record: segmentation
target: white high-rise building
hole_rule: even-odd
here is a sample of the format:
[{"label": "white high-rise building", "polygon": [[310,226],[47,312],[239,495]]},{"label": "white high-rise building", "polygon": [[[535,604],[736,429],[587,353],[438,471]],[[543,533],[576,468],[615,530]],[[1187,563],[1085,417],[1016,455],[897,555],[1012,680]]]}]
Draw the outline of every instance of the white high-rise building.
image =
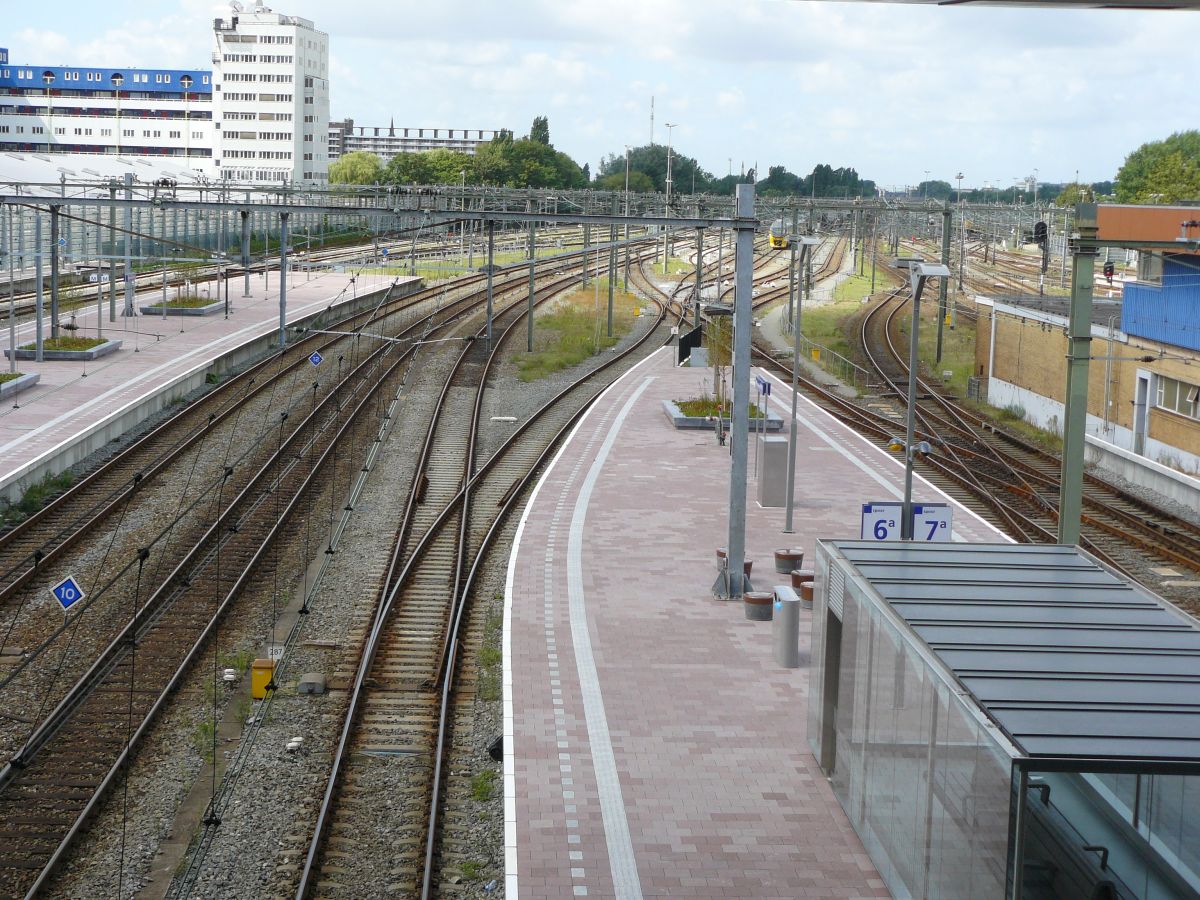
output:
[{"label": "white high-rise building", "polygon": [[258,2],[248,12],[235,0],[231,18],[214,20],[213,116],[216,126],[212,160],[219,177],[226,180],[324,185],[328,179],[328,132],[329,118],[328,35],[316,29],[312,21],[275,12]]}]

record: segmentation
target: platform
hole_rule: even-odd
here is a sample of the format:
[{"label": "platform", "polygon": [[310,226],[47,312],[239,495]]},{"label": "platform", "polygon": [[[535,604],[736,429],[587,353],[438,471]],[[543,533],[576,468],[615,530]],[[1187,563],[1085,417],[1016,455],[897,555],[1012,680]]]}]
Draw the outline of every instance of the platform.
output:
[{"label": "platform", "polygon": [[[520,522],[509,565],[503,642],[505,735],[506,897],[511,898],[611,897],[814,898],[888,897],[888,892],[809,751],[806,735],[808,613],[801,613],[802,668],[782,669],[772,659],[772,624],[746,620],[741,603],[713,599],[716,548],[726,545],[730,458],[712,434],[674,430],[662,411],[662,400],[697,396],[711,380],[711,370],[672,367],[673,348],[663,349],[628,373],[596,402],[540,481]],[[810,566],[817,537],[858,537],[862,502],[897,499],[902,495],[903,461],[876,448],[801,396],[794,535],[783,535],[784,509],[756,505],[752,456],[747,519],[747,559],[754,561],[754,584],[767,589],[785,579],[773,571],[774,548],[803,546]],[[956,540],[1003,542],[1004,536],[959,505],[954,518]],[[772,411],[790,417],[789,387],[773,375]],[[917,477],[916,500],[954,502]]]},{"label": "platform", "polygon": [[[102,336],[123,342],[119,351],[91,362],[17,361],[18,371],[41,374],[40,382],[0,403],[0,496],[15,500],[33,481],[66,468],[202,384],[214,365],[223,370],[269,349],[279,327],[279,275],[273,271],[267,283],[260,274],[251,277],[250,297],[243,297],[243,279],[229,279],[230,312],[200,317],[120,316],[124,298],[118,295],[118,321],[109,322],[107,291],[103,299]],[[381,295],[392,280],[378,275],[361,276],[297,271],[290,274],[287,292],[288,323],[296,323],[329,307],[364,304]],[[76,336],[97,337],[95,305],[75,313]],[[18,327],[17,346],[35,341],[35,325],[31,322]],[[7,350],[9,341],[6,306],[0,304],[0,344]],[[397,296],[420,288],[422,279],[402,277]],[[43,324],[45,340],[50,338],[48,301]],[[9,372],[8,357],[0,355],[1,371]]]}]

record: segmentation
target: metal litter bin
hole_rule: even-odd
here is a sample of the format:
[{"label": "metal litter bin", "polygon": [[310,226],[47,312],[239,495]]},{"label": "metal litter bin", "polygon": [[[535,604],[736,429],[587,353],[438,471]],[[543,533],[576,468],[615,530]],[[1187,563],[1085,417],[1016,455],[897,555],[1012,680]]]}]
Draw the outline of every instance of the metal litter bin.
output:
[{"label": "metal litter bin", "polygon": [[790,589],[780,590],[776,589],[773,607],[773,641],[774,657],[777,664],[783,667],[796,668],[801,666],[798,646],[800,598]]}]

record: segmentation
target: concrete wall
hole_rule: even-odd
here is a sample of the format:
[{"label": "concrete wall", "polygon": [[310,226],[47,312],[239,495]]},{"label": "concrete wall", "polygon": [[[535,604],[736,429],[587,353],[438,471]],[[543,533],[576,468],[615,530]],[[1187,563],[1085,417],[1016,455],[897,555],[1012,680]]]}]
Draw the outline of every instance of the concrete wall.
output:
[{"label": "concrete wall", "polygon": [[[218,357],[199,364],[192,369],[177,375],[147,394],[112,412],[62,444],[48,451],[6,477],[0,485],[0,501],[17,502],[29,487],[47,476],[61,473],[206,383],[210,374],[220,376],[272,352],[277,348],[278,332],[272,330]],[[332,306],[335,311],[344,314],[370,308],[377,304],[388,288],[382,288]],[[424,282],[416,280],[398,286],[392,299],[410,295],[420,290]],[[289,328],[304,325],[325,313],[325,309],[289,323]]]}]

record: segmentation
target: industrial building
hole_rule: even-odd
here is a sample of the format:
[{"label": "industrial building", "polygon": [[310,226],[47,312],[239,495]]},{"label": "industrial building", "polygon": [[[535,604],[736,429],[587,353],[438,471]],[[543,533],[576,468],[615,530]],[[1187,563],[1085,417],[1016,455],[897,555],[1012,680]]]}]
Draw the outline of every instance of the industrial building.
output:
[{"label": "industrial building", "polygon": [[[1114,240],[1179,242],[1180,252],[1158,249],[1139,252],[1134,277],[1096,286],[1092,314],[1092,340],[1087,423],[1089,457],[1108,466],[1132,455],[1192,475],[1200,472],[1200,258],[1184,241],[1200,235],[1195,207],[1126,207],[1098,206],[1101,239]],[[1019,411],[1024,419],[1053,431],[1061,431],[1065,399],[1066,329],[1070,300],[1065,297],[1015,297],[1011,298],[978,298],[981,324],[977,334],[976,373],[986,383],[989,404]]]},{"label": "industrial building", "polygon": [[443,149],[474,155],[478,146],[494,139],[499,131],[487,129],[424,128],[395,127],[394,122],[384,127],[356,126],[353,119],[348,119],[329,123],[328,136],[329,158],[333,160],[348,153],[362,151],[376,154],[385,163],[398,154]]},{"label": "industrial building", "polygon": [[121,154],[132,156],[171,157],[174,164],[206,170],[211,163],[215,124],[211,73],[203,70],[116,68],[69,66],[12,65],[7,50],[0,51],[0,152],[30,152],[46,154]]}]

